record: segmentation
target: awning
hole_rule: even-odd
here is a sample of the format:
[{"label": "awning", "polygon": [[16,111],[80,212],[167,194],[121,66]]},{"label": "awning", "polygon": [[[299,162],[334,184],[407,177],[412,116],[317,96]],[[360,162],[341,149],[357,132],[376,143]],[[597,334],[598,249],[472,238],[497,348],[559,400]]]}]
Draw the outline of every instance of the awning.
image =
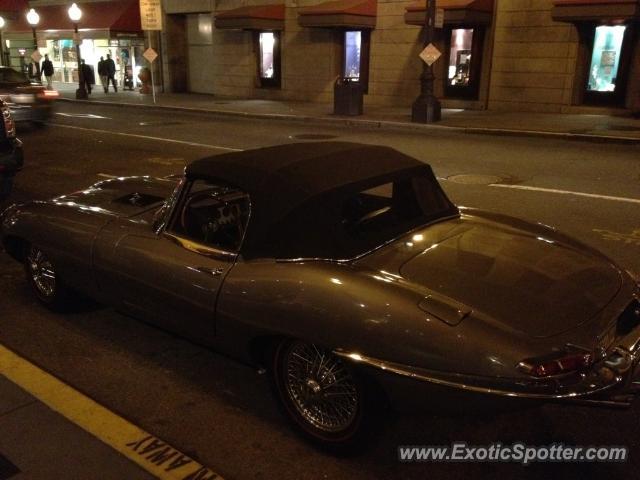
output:
[{"label": "awning", "polygon": [[[141,29],[139,5],[137,0],[121,0],[119,1],[111,1],[84,3],[79,5],[82,11],[82,16],[78,26],[81,31],[94,30],[106,31],[110,33],[140,33]],[[36,8],[41,20],[36,28],[38,32],[59,31],[73,31],[73,25],[68,15],[69,5],[47,5]],[[5,32],[31,32],[31,26],[27,23],[25,15],[21,15],[12,22],[7,22]]]},{"label": "awning", "polygon": [[[436,0],[436,8],[444,9],[444,23],[449,25],[454,24],[490,24],[492,19],[494,6],[494,0]],[[405,24],[424,26],[425,22],[426,9],[426,2],[423,0],[410,5],[406,7],[405,20]]]},{"label": "awning", "polygon": [[377,15],[377,0],[345,0],[343,1],[331,1],[322,3],[318,5],[300,8],[298,10],[298,22],[300,26],[307,27],[341,28],[370,29],[375,28]]},{"label": "awning", "polygon": [[553,0],[552,19],[559,21],[571,22],[584,21],[622,21],[632,19],[640,19],[640,0]]},{"label": "awning", "polygon": [[215,19],[214,24],[217,29],[233,29],[256,30],[284,30],[285,4],[270,4],[272,5],[247,6],[220,12],[215,14]]},{"label": "awning", "polygon": [[0,12],[4,13],[7,12],[26,12],[28,9],[28,0],[0,0]]}]

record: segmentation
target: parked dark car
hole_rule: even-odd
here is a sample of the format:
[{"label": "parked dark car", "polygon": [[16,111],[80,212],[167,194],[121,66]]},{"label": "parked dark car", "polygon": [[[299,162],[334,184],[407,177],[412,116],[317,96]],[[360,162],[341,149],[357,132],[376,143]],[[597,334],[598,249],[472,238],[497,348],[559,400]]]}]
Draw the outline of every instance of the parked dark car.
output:
[{"label": "parked dark car", "polygon": [[309,439],[333,450],[361,444],[381,402],[404,408],[533,402],[589,402],[595,405],[628,405],[638,384],[638,354],[640,343],[640,288],[635,278],[597,251],[550,228],[501,215],[456,207],[445,195],[429,166],[391,148],[336,142],[285,145],[221,155],[193,162],[180,180],[137,177],[108,180],[71,194],[10,208],[0,219],[2,241],[7,252],[23,264],[36,297],[49,308],[65,309],[78,291],[248,363],[267,367],[278,397],[292,423]]},{"label": "parked dark car", "polygon": [[33,122],[37,124],[41,124],[49,119],[52,113],[54,101],[59,97],[59,93],[55,90],[47,90],[42,84],[30,81],[26,75],[9,67],[0,67],[0,98],[8,104],[16,122]]},{"label": "parked dark car", "polygon": [[0,202],[6,199],[11,193],[14,177],[18,171],[22,169],[23,163],[23,157],[22,144],[16,137],[16,128],[9,107],[0,99],[0,113],[2,117],[2,121],[0,125]]}]

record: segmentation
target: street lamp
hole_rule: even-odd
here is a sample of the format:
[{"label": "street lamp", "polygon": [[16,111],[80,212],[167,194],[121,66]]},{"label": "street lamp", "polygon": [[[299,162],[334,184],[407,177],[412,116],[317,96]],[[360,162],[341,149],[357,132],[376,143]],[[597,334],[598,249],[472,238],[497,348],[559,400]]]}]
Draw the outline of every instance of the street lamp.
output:
[{"label": "street lamp", "polygon": [[[420,94],[412,106],[412,121],[420,123],[432,123],[441,120],[441,108],[440,103],[434,94],[434,83],[435,77],[432,62],[431,66],[424,62],[422,74],[420,78],[421,87]],[[424,49],[434,41],[435,31],[436,0],[426,0],[425,8],[424,43]]]},{"label": "street lamp", "polygon": [[2,37],[2,32],[5,25],[5,21],[3,17],[1,15],[0,17],[0,65],[4,65],[5,58],[4,57],[4,43]]},{"label": "street lamp", "polygon": [[[38,49],[36,27],[38,25],[40,18],[39,14],[37,13],[35,9],[31,8],[26,15],[27,21],[32,29],[34,48],[34,54]],[[35,59],[33,59],[35,63],[35,67],[36,67],[34,72],[38,79],[40,78],[40,65],[39,61],[35,61]]]},{"label": "street lamp", "polygon": [[77,63],[78,67],[79,87],[76,91],[76,99],[87,99],[88,95],[85,86],[84,75],[81,63],[80,40],[78,30],[78,23],[82,16],[82,10],[74,2],[68,10],[69,17],[74,25],[74,39],[76,47]]}]

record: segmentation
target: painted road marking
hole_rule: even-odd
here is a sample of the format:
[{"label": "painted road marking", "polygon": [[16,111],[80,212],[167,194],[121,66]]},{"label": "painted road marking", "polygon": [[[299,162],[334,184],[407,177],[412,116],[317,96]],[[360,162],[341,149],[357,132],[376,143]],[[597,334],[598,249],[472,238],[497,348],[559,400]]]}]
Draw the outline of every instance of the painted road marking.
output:
[{"label": "painted road marking", "polygon": [[170,445],[115,414],[93,400],[37,367],[0,344],[0,374],[25,390],[55,411],[114,449],[153,475],[162,480],[209,480],[222,478],[210,469],[197,462]]},{"label": "painted road marking", "polygon": [[593,229],[593,231],[600,234],[605,240],[618,241],[627,244],[635,245],[640,246],[640,229],[637,229],[628,234],[616,232],[600,229]]},{"label": "painted road marking", "polygon": [[144,135],[120,132],[101,129],[82,127],[52,123],[47,123],[49,126],[72,129],[97,133],[116,135],[164,142],[192,146],[230,151],[244,151],[241,149],[230,147],[206,144],[198,143],[166,138],[156,137]]},{"label": "painted road marking", "polygon": [[103,173],[98,173],[97,176],[110,179],[118,178],[118,176],[114,175],[107,174]]},{"label": "painted road marking", "polygon": [[494,187],[541,192],[550,193],[578,196],[598,199],[607,200],[640,204],[640,199],[595,194],[580,192],[562,190],[519,185],[499,184],[490,184],[489,187]]},{"label": "painted road marking", "polygon": [[72,113],[56,112],[55,114],[60,116],[69,117],[79,118],[100,119],[109,119],[112,117],[107,117],[99,115],[91,114],[76,114]]}]

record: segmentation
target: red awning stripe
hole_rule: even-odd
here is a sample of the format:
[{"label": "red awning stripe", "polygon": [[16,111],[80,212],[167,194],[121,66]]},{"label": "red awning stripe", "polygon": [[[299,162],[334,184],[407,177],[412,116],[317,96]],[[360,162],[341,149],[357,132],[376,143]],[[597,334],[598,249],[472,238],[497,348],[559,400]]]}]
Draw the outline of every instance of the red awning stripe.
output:
[{"label": "red awning stripe", "polygon": [[[115,1],[94,2],[79,5],[82,11],[82,17],[79,23],[79,29],[92,29],[109,30],[121,32],[141,32],[139,4],[137,0],[121,0]],[[36,28],[40,30],[73,30],[73,24],[69,18],[68,13],[69,5],[50,5],[35,8],[40,16],[40,21]],[[25,15],[20,15],[16,20],[6,23],[5,32],[20,32],[31,31],[31,26],[27,23]]]},{"label": "red awning stripe", "polygon": [[[487,12],[492,12],[494,8],[494,0],[436,0],[436,8],[440,8],[446,10],[469,10]],[[420,1],[406,7],[406,12],[421,12],[425,11],[426,5],[426,1]]]},{"label": "red awning stripe", "polygon": [[285,15],[285,4],[270,4],[272,5],[251,6],[247,6],[229,10],[219,12],[214,15],[218,19],[255,19],[278,20],[284,21]]},{"label": "red awning stripe", "polygon": [[29,7],[28,6],[28,0],[0,0],[0,12],[20,12],[27,11]]},{"label": "red awning stripe", "polygon": [[347,0],[345,1],[328,1],[315,6],[303,7],[298,9],[298,14],[302,16],[307,15],[319,16],[320,15],[356,15],[361,16],[376,17],[377,13],[377,0]]}]

